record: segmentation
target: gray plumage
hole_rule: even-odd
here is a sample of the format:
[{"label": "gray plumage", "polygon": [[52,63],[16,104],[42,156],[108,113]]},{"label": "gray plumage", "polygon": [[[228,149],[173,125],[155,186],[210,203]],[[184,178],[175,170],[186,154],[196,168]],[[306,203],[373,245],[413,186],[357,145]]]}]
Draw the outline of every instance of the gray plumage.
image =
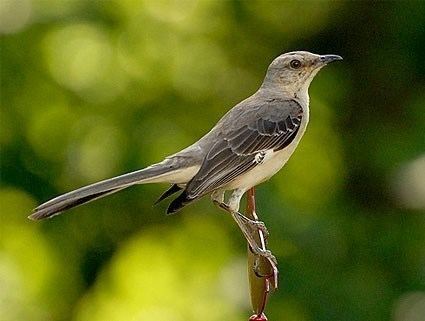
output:
[{"label": "gray plumage", "polygon": [[306,52],[291,52],[277,57],[269,67],[262,85],[256,93],[234,107],[218,122],[214,128],[197,142],[180,152],[168,157],[163,161],[138,171],[126,174],[84,187],[57,197],[37,207],[29,218],[36,220],[54,216],[65,210],[111,194],[135,184],[156,183],[163,182],[173,184],[173,188],[165,192],[160,200],[164,199],[180,189],[185,189],[170,205],[167,213],[174,213],[187,204],[211,192],[214,200],[223,203],[225,190],[233,190],[228,205],[232,211],[238,211],[240,198],[246,190],[269,178],[283,166],[291,155],[305,131],[309,116],[308,86],[321,67],[332,61],[342,59],[338,56],[332,55],[321,56]]},{"label": "gray plumage", "polygon": [[[255,157],[264,158],[267,150],[279,151],[290,143],[296,135],[301,124],[302,112],[301,106],[295,100],[286,100],[279,98],[269,98],[248,107],[249,103],[242,105],[241,114],[237,116],[240,120],[237,126],[233,126],[233,113],[228,117],[222,120],[223,131],[210,148],[202,163],[200,170],[187,185],[185,191],[185,204],[226,185],[235,178],[247,172],[262,163]],[[179,209],[178,198],[171,206],[169,212],[173,212]]]}]

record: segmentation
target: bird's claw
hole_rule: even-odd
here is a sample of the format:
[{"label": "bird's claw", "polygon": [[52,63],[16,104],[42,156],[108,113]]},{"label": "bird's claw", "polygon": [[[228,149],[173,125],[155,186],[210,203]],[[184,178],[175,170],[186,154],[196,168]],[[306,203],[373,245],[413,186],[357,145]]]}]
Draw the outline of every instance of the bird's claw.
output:
[{"label": "bird's claw", "polygon": [[[268,260],[269,260],[272,265],[277,266],[277,260],[270,250],[259,248],[261,247],[255,246],[257,247],[251,247],[250,245],[250,248],[253,254],[263,257]],[[260,264],[257,262],[254,264],[257,266]]]},{"label": "bird's claw", "polygon": [[216,200],[213,200],[213,203],[220,208],[227,212],[232,212],[236,214],[238,216],[252,228],[255,229],[255,233],[256,231],[260,231],[262,232],[265,239],[269,238],[269,233],[267,228],[263,221],[252,220],[244,215],[236,211],[232,211],[229,206],[225,203],[220,202]]},{"label": "bird's claw", "polygon": [[251,224],[253,228],[257,230],[257,231],[261,231],[263,234],[263,236],[266,240],[270,235],[267,228],[264,222],[260,221],[251,220],[247,222],[249,223],[247,224]]},{"label": "bird's claw", "polygon": [[262,232],[265,239],[266,239],[269,237],[269,233],[267,228],[264,222],[256,220],[253,220],[238,212],[234,212],[245,224],[246,225],[255,233],[259,231],[261,231]]},{"label": "bird's claw", "polygon": [[[277,265],[277,261],[274,255],[269,250],[261,248],[259,245],[249,241],[249,239],[253,237],[253,233],[258,233],[258,231],[261,231],[265,240],[269,237],[269,233],[267,228],[264,222],[256,220],[253,220],[238,212],[231,209],[228,204],[213,199],[214,204],[226,211],[231,213],[238,223],[244,232],[250,234],[249,237],[245,234],[247,240],[250,245],[251,251],[255,254],[263,257],[269,260],[272,264]],[[243,229],[242,224],[244,227]]]}]

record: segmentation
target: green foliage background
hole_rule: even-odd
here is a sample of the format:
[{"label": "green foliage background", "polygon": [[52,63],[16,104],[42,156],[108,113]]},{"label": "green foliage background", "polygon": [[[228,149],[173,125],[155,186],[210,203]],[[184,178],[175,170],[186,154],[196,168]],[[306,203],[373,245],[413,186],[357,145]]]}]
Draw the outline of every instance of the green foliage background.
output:
[{"label": "green foliage background", "polygon": [[384,2],[172,1],[1,0],[0,7],[1,62],[0,311],[1,321],[193,320],[246,320],[249,314],[244,240],[229,216],[222,213],[206,198],[172,217],[163,216],[166,205],[151,206],[165,186],[143,185],[79,208],[46,222],[34,223],[25,218],[36,204],[79,186],[149,165],[188,145],[205,133],[229,108],[258,89],[270,60],[285,51],[300,50],[343,55],[345,61],[327,68],[320,73],[311,86],[311,124],[298,150],[282,172],[257,189],[259,214],[271,231],[270,247],[280,260],[280,289],[271,298],[267,312],[270,320],[291,321],[424,321],[425,310],[425,7],[422,2]]}]

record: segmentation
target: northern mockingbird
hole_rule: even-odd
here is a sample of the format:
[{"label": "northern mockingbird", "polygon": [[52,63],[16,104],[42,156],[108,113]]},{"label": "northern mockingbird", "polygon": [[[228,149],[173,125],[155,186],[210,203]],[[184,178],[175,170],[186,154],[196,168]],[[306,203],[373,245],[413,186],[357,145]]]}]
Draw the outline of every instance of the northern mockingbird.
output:
[{"label": "northern mockingbird", "polygon": [[[296,51],[279,55],[269,66],[264,80],[258,91],[229,110],[210,131],[194,144],[177,153],[167,157],[161,162],[140,170],[109,179],[66,193],[38,206],[28,218],[38,220],[54,216],[61,212],[116,192],[135,184],[156,183],[169,183],[173,185],[157,200],[160,201],[181,190],[180,195],[171,202],[167,210],[168,214],[175,213],[183,207],[205,195],[210,194],[213,201],[222,208],[231,213],[255,253],[270,258],[272,257],[270,251],[262,249],[251,236],[254,229],[266,230],[263,222],[250,220],[239,212],[239,203],[244,193],[249,189],[267,180],[282,168],[294,151],[305,131],[309,118],[309,102],[308,89],[312,80],[321,68],[331,62],[343,59],[337,55],[318,55],[303,51]],[[232,191],[226,202],[225,191]]]}]

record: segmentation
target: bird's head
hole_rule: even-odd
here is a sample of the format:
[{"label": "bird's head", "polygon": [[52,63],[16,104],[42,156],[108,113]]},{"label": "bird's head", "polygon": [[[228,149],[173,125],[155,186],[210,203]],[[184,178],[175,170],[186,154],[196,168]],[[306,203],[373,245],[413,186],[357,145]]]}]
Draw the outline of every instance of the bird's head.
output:
[{"label": "bird's head", "polygon": [[297,96],[297,94],[307,94],[308,88],[314,77],[323,66],[335,61],[342,60],[342,57],[337,55],[319,55],[304,51],[296,51],[292,52],[286,53],[275,58],[268,68],[266,76],[262,88],[278,89],[282,90],[286,93]]}]

